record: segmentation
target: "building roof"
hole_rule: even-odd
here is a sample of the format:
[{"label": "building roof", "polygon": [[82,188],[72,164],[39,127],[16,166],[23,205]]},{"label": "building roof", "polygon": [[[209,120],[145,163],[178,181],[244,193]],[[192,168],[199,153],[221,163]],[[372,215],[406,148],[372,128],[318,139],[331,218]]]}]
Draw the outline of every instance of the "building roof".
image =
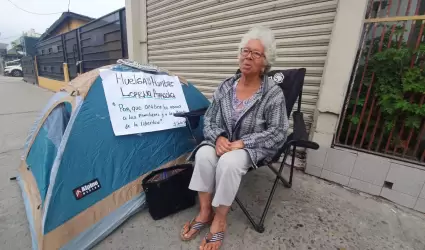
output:
[{"label": "building roof", "polygon": [[60,27],[61,24],[69,19],[76,19],[89,22],[94,20],[96,19],[86,16],[82,15],[72,12],[63,12],[61,16],[43,33],[39,39],[39,41],[41,41],[51,34],[56,28]]},{"label": "building roof", "polygon": [[7,55],[14,55],[21,56],[22,54],[22,53],[17,51],[17,50],[13,48],[8,50],[7,51]]}]

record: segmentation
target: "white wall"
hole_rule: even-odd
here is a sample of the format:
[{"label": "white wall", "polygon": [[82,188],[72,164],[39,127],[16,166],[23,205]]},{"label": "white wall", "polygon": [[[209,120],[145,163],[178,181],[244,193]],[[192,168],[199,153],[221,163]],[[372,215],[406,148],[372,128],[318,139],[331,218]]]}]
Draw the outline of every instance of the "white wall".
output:
[{"label": "white wall", "polygon": [[337,12],[333,29],[323,76],[321,85],[315,118],[311,132],[312,139],[316,142],[323,148],[327,148],[331,146],[333,138],[337,128],[338,120],[342,110],[343,104],[348,86],[353,65],[359,45],[363,28],[363,23],[367,6],[367,0],[339,0]]},{"label": "white wall", "polygon": [[127,32],[128,50],[129,59],[136,61],[140,63],[146,64],[148,63],[147,46],[147,31],[146,8],[146,0],[125,0]]}]

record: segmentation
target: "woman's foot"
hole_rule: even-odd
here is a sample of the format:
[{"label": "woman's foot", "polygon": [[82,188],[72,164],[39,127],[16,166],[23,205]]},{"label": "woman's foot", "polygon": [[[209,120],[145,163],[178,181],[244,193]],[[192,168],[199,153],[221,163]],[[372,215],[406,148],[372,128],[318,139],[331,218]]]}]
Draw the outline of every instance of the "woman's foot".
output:
[{"label": "woman's foot", "polygon": [[227,223],[225,219],[221,219],[216,216],[215,217],[211,226],[210,231],[207,235],[202,241],[200,246],[200,250],[217,250],[221,247],[224,236],[224,232],[225,232],[227,227]]},{"label": "woman's foot", "polygon": [[202,229],[211,223],[214,217],[213,211],[212,208],[208,211],[201,211],[195,219],[189,222],[185,223],[185,224],[182,229],[181,234],[181,239],[185,241],[193,239]]}]

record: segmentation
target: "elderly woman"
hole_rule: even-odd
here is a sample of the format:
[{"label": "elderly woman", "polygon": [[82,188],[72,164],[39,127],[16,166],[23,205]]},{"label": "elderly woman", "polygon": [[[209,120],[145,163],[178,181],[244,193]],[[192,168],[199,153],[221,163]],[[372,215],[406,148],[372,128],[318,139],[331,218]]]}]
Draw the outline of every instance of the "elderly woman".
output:
[{"label": "elderly woman", "polygon": [[205,227],[211,223],[210,231],[202,241],[200,249],[219,249],[222,243],[227,224],[226,219],[230,207],[236,196],[242,177],[250,167],[257,168],[256,163],[262,160],[269,161],[284,143],[289,125],[287,118],[284,96],[280,87],[272,80],[268,78],[266,74],[271,67],[276,55],[276,44],[272,31],[263,27],[255,27],[243,36],[240,44],[239,65],[241,73],[224,80],[213,95],[212,103],[205,114],[204,123],[204,130],[205,140],[194,150],[195,160],[194,171],[189,188],[199,193],[200,211],[196,218],[184,225],[181,234],[182,240],[191,240]]}]

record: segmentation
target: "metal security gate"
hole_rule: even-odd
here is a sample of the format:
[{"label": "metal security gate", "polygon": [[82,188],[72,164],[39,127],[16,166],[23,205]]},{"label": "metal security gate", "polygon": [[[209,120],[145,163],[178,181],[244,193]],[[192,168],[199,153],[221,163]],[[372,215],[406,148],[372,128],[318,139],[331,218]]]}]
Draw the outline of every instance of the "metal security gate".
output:
[{"label": "metal security gate", "polygon": [[35,84],[37,83],[37,79],[35,71],[35,65],[33,56],[25,56],[21,58],[21,63],[23,74],[23,80],[29,83]]},{"label": "metal security gate", "polygon": [[70,79],[74,79],[79,73],[84,73],[96,68],[107,65],[116,63],[117,59],[128,58],[127,45],[125,15],[125,9],[123,8],[93,21],[69,32],[52,37],[37,44],[37,58],[39,74],[41,76],[57,80],[64,80],[63,63],[67,63],[69,75]]},{"label": "metal security gate", "polygon": [[57,80],[64,80],[63,67],[63,63],[65,62],[63,46],[62,42],[62,38],[60,35],[48,39],[41,42],[36,46],[37,50],[38,75],[44,77]]},{"label": "metal security gate", "polygon": [[79,61],[78,36],[78,32],[77,30],[73,30],[63,35],[63,41],[65,49],[65,58],[68,65],[68,70],[70,79],[71,79],[75,78],[78,74],[77,62]]},{"label": "metal security gate", "polygon": [[78,27],[80,46],[80,55],[82,63],[81,66],[83,73],[102,66],[116,63],[117,59],[127,58],[126,38],[125,23],[125,9],[120,9],[120,10],[107,15],[85,25],[79,28]]},{"label": "metal security gate", "polygon": [[278,49],[278,56],[274,69],[281,69],[305,67],[307,71],[305,82],[303,100],[303,110],[307,124],[311,124],[316,104],[325,61],[337,6],[337,0],[290,0],[222,1],[210,0],[206,1],[188,0],[183,1],[163,0],[147,0],[148,58],[149,62],[186,78],[191,82],[209,98],[221,81],[235,73],[238,67],[237,59],[238,53],[238,45],[243,34],[255,25],[262,25],[270,27],[275,33]]}]

